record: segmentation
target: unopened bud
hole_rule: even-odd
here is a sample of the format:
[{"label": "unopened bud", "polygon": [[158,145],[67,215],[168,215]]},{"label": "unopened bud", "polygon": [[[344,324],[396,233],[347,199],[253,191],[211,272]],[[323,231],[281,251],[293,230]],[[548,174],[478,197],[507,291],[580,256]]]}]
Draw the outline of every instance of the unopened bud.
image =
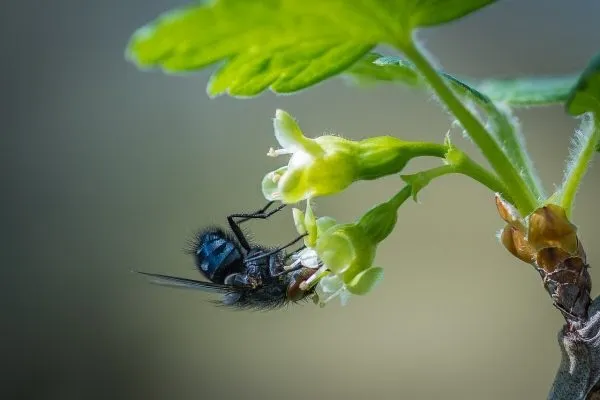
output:
[{"label": "unopened bud", "polygon": [[534,261],[535,251],[528,243],[523,232],[513,225],[507,225],[503,230],[501,234],[500,239],[505,248],[516,257],[525,262],[530,264]]},{"label": "unopened bud", "polygon": [[565,211],[562,207],[553,204],[549,204],[534,211],[528,218],[528,233],[527,238],[531,246],[537,249],[541,249],[549,247],[559,248],[565,251],[569,254],[576,254],[578,246],[577,232],[577,228],[567,219]]}]

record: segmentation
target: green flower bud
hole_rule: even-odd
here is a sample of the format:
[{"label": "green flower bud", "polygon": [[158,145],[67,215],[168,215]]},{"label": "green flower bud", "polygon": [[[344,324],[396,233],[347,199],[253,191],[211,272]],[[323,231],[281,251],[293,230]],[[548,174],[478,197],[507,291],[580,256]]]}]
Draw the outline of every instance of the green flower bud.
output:
[{"label": "green flower bud", "polygon": [[358,222],[358,224],[369,238],[371,242],[376,244],[384,240],[393,230],[397,221],[397,209],[410,197],[412,190],[410,186],[405,186],[401,191],[396,194],[393,198],[386,202],[378,205],[374,207],[364,214]]}]

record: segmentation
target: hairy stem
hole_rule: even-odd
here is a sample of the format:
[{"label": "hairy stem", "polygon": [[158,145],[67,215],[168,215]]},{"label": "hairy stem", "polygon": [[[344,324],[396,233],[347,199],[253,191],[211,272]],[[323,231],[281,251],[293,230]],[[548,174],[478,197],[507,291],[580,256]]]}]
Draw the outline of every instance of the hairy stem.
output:
[{"label": "hairy stem", "polygon": [[560,203],[569,217],[570,216],[577,191],[582,180],[596,151],[597,146],[600,141],[600,122],[598,117],[583,121],[581,130],[575,134],[570,159],[568,163],[563,184],[561,190]]},{"label": "hairy stem", "polygon": [[439,75],[427,59],[419,50],[414,42],[400,48],[421,72],[433,90],[458,120],[481,151],[497,174],[504,183],[505,192],[501,192],[504,196],[508,195],[522,215],[526,215],[536,208],[537,200],[529,187],[499,145],[481,123],[467,108]]},{"label": "hairy stem", "polygon": [[532,192],[537,199],[541,199],[545,198],[543,188],[532,162],[528,154],[524,138],[519,129],[518,124],[511,114],[510,109],[499,106],[487,96],[451,76],[446,74],[444,76],[452,89],[460,95],[467,97],[475,102],[487,115],[491,124],[490,131],[496,141],[504,150],[507,156],[518,170]]}]

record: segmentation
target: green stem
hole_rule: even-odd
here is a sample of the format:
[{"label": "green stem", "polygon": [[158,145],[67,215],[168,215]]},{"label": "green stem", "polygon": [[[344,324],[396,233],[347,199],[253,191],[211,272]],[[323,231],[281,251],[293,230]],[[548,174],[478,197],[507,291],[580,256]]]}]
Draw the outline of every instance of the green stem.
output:
[{"label": "green stem", "polygon": [[[426,186],[434,179],[448,174],[457,173],[465,175],[481,183],[494,192],[502,193],[506,193],[507,191],[504,185],[495,175],[467,156],[464,152],[452,147],[448,152],[446,158],[448,164],[437,167],[410,175],[402,175],[401,178],[408,184],[412,186],[412,192],[413,198],[416,198],[417,193]],[[512,202],[510,196],[507,201]]]},{"label": "green stem", "polygon": [[545,198],[543,188],[527,151],[524,139],[518,128],[517,123],[513,121],[509,111],[500,109],[495,102],[485,95],[468,85],[448,74],[442,74],[450,88],[461,96],[467,97],[472,100],[487,114],[491,126],[490,133],[496,141],[504,150],[506,155],[511,161],[537,199]]},{"label": "green stem", "polygon": [[495,175],[473,160],[464,152],[452,146],[451,146],[446,156],[446,160],[449,162],[450,166],[454,167],[456,173],[460,173],[464,175],[468,176],[481,183],[493,191],[504,195],[506,200],[512,203],[512,199],[504,183]]},{"label": "green stem", "polygon": [[596,151],[597,146],[600,142],[600,117],[595,117],[589,120],[590,126],[582,126],[582,137],[575,139],[575,147],[568,165],[567,170],[560,193],[560,204],[565,210],[568,218],[570,216],[577,191],[580,184]]},{"label": "green stem", "polygon": [[388,201],[391,205],[392,205],[397,209],[411,196],[412,190],[411,186],[407,184],[404,188],[403,188]]},{"label": "green stem", "polygon": [[499,177],[504,183],[505,191],[501,194],[512,199],[514,204],[522,215],[527,215],[537,207],[537,200],[529,187],[498,144],[477,118],[467,109],[436,71],[427,59],[412,42],[399,47],[420,71],[438,96],[459,121],[486,158]]},{"label": "green stem", "polygon": [[511,116],[505,111],[499,110],[492,100],[485,102],[480,102],[480,105],[487,113],[493,126],[492,130],[497,142],[504,146],[507,156],[521,173],[521,175],[537,200],[545,197],[543,188],[532,161],[527,152],[525,141],[515,123],[511,121]]},{"label": "green stem", "polygon": [[411,151],[412,149],[416,155],[423,156],[444,157],[447,151],[447,146],[442,144],[427,142],[411,142]]}]

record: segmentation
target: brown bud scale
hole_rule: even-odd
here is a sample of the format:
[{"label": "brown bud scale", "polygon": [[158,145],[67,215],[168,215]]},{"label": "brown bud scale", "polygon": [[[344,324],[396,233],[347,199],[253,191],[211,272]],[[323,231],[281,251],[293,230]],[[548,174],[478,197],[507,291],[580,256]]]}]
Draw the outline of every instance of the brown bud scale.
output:
[{"label": "brown bud scale", "polygon": [[588,269],[585,252],[576,232],[576,226],[569,221],[564,210],[559,205],[549,204],[537,209],[525,219],[517,218],[513,207],[496,195],[496,203],[500,216],[507,224],[503,230],[500,239],[502,243],[509,252],[521,260],[534,266],[541,276],[545,288],[552,298],[556,307],[560,310],[568,321],[581,321],[587,319],[587,312],[590,302],[591,280]]}]

